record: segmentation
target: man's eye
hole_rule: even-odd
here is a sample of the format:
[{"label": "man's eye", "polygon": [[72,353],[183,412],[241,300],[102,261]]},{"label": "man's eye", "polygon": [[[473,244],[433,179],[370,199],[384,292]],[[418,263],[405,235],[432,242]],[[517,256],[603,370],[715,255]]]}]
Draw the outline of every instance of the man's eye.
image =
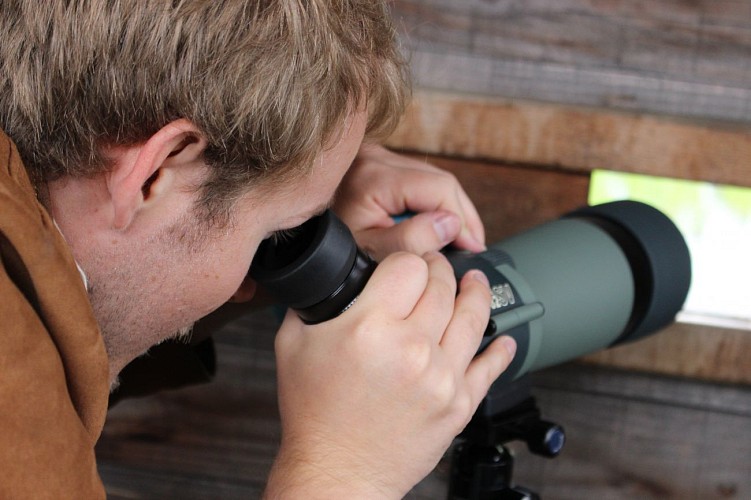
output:
[{"label": "man's eye", "polygon": [[288,241],[293,237],[296,232],[297,228],[290,228],[276,231],[272,233],[271,238],[275,245],[281,243]]}]

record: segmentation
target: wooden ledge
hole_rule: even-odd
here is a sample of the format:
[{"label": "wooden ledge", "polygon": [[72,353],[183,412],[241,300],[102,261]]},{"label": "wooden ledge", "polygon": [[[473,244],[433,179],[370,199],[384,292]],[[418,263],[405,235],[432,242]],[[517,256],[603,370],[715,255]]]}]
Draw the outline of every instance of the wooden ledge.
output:
[{"label": "wooden ledge", "polygon": [[604,110],[528,102],[508,101],[480,96],[423,90],[416,90],[413,102],[400,126],[387,143],[394,148],[449,156],[555,168],[579,172],[600,168],[745,186],[751,186],[751,127],[731,124],[707,123],[672,120],[668,118]]},{"label": "wooden ledge", "polygon": [[656,373],[665,375],[685,377],[725,383],[751,385],[751,365],[746,358],[751,350],[751,332],[747,331],[684,323],[675,323],[657,334],[633,343],[620,346],[583,357],[584,362],[602,366]]}]

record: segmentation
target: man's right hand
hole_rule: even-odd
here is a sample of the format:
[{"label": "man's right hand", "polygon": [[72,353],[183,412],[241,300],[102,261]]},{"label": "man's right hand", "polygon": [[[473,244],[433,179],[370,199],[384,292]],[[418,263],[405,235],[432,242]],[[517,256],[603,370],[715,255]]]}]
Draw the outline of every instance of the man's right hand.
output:
[{"label": "man's right hand", "polygon": [[422,258],[410,253],[395,253],[383,260],[353,307],[335,319],[316,325],[306,325],[289,312],[276,340],[279,397],[283,431],[281,448],[267,487],[268,498],[400,498],[433,469],[455,437],[466,426],[490,385],[511,362],[516,344],[508,337],[501,337],[480,355],[475,356],[489,318],[490,295],[486,277],[478,271],[470,271],[460,282],[458,296],[452,267],[440,253],[429,253]]}]

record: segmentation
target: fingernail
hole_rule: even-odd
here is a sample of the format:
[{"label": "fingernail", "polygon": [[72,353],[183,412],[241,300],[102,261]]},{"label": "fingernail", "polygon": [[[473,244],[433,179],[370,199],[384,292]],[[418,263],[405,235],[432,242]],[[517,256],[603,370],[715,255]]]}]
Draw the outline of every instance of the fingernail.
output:
[{"label": "fingernail", "polygon": [[516,343],[513,338],[507,336],[503,336],[500,340],[511,357],[515,355],[517,347]]},{"label": "fingernail", "polygon": [[473,251],[483,251],[487,250],[487,246],[478,238],[469,231],[470,230],[466,228],[462,230],[462,235],[473,242],[474,242],[474,247]]},{"label": "fingernail", "polygon": [[440,240],[444,245],[454,240],[461,228],[460,225],[460,221],[458,217],[449,213],[443,213],[434,219],[433,223],[434,229]]},{"label": "fingernail", "polygon": [[488,287],[490,286],[489,281],[486,275],[481,271],[477,270],[473,270],[472,273],[472,278],[473,278],[482,283],[486,286]]}]

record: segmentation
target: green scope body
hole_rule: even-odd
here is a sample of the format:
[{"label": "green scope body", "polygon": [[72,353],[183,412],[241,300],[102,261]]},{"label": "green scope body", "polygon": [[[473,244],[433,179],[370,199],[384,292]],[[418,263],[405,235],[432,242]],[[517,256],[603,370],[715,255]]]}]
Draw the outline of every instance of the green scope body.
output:
[{"label": "green scope body", "polygon": [[481,349],[499,333],[511,335],[517,342],[517,355],[498,383],[602,349],[638,339],[656,332],[671,323],[684,304],[691,283],[691,267],[689,250],[680,232],[668,217],[649,205],[632,201],[622,201],[582,208],[492,245],[484,252],[472,255],[461,252],[448,254],[457,276],[472,268],[479,268],[488,275],[493,295],[490,323]]},{"label": "green scope body", "polygon": [[[511,365],[495,384],[503,384],[528,373],[612,346],[638,339],[658,331],[673,321],[685,301],[691,281],[690,253],[681,233],[667,216],[651,206],[636,201],[620,201],[582,208],[491,245],[483,252],[475,254],[461,251],[445,251],[458,279],[469,269],[480,269],[488,276],[492,292],[491,317],[480,350],[500,334],[512,335],[517,343],[517,353]],[[333,318],[348,309],[364,287],[376,264],[357,247],[348,229],[330,211],[305,223],[291,239],[278,242],[266,241],[259,248],[250,271],[251,277],[299,314],[307,323],[318,323]]]}]

